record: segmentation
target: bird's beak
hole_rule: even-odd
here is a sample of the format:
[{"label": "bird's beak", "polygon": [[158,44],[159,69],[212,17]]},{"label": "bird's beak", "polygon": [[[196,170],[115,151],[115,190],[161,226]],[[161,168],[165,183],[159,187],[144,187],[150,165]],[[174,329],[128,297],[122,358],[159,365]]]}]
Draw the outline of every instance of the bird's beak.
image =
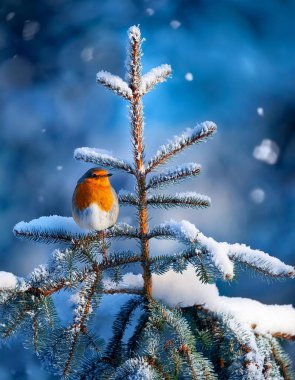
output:
[{"label": "bird's beak", "polygon": [[111,177],[113,174],[112,173],[108,173],[107,176],[107,177]]}]

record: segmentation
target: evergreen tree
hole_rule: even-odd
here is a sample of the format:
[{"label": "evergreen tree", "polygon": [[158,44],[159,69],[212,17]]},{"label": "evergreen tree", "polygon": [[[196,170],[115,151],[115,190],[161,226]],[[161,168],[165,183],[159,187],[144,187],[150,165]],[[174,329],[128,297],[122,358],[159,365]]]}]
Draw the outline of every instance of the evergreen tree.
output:
[{"label": "evergreen tree", "polygon": [[[203,234],[189,221],[170,221],[149,228],[149,207],[166,209],[176,207],[200,208],[210,206],[210,198],[194,192],[165,194],[154,191],[197,176],[201,169],[198,164],[190,163],[159,172],[155,172],[179,153],[211,137],[217,131],[214,122],[204,122],[178,136],[159,148],[158,152],[146,163],[143,134],[144,128],[142,97],[159,83],[165,81],[171,74],[171,67],[165,64],[153,69],[145,75],[141,75],[141,37],[139,28],[134,26],[129,29],[129,49],[128,82],[103,70],[97,74],[97,81],[130,102],[131,138],[133,150],[133,163],[122,160],[103,150],[79,147],[74,154],[76,159],[132,175],[136,183],[134,193],[121,191],[119,195],[120,204],[135,207],[137,211],[138,227],[119,223],[106,231],[104,240],[95,232],[81,230],[71,218],[58,216],[42,217],[29,223],[21,222],[14,227],[15,236],[43,243],[60,243],[64,247],[54,251],[47,265],[40,265],[25,279],[15,277],[12,273],[0,272],[1,303],[0,330],[3,342],[20,332],[25,344],[33,349],[46,367],[63,378],[82,379],[292,379],[291,363],[280,344],[280,339],[293,340],[295,336],[295,310],[289,305],[265,305],[250,299],[221,297],[214,282],[218,278],[228,281],[233,280],[239,268],[245,268],[271,279],[295,278],[294,268],[263,252],[238,244],[219,243]],[[111,337],[107,340],[98,335],[97,327],[101,322],[101,302],[104,297],[110,297],[120,309],[113,321]],[[150,239],[174,239],[184,246],[180,252],[155,255],[150,248]],[[70,297],[75,307],[70,323],[61,317],[56,297],[58,293]],[[112,242],[122,239],[136,239],[137,249],[112,251]],[[130,270],[139,263],[141,267],[141,274],[126,273],[126,267]]]}]

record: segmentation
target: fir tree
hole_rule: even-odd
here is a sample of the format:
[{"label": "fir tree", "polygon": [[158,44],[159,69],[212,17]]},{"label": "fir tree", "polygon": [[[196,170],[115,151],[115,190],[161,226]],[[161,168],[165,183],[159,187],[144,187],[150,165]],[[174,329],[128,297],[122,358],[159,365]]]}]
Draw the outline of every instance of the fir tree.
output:
[{"label": "fir tree", "polygon": [[[81,230],[71,218],[58,216],[42,217],[29,223],[21,222],[14,227],[14,234],[21,238],[46,243],[60,243],[63,247],[54,251],[47,265],[40,265],[26,278],[16,278],[12,273],[0,272],[1,302],[1,338],[5,342],[19,333],[26,345],[31,347],[47,368],[63,378],[82,379],[292,379],[291,364],[280,344],[280,340],[293,340],[295,336],[295,310],[290,306],[265,305],[253,300],[220,296],[214,281],[218,278],[228,281],[233,280],[239,268],[245,268],[271,279],[295,278],[294,268],[263,252],[238,244],[219,243],[203,234],[189,221],[171,221],[150,227],[148,211],[149,207],[160,208],[187,207],[193,208],[208,207],[211,203],[209,197],[193,192],[164,194],[154,192],[200,175],[200,165],[191,163],[156,172],[164,165],[184,150],[210,138],[217,131],[214,122],[204,122],[188,130],[159,148],[158,152],[146,163],[143,138],[144,126],[142,99],[145,94],[171,75],[170,65],[162,65],[145,74],[141,75],[141,37],[139,28],[134,26],[129,29],[129,49],[128,82],[105,71],[97,73],[96,81],[130,102],[131,136],[133,159],[130,163],[100,149],[80,148],[75,151],[74,158],[103,167],[123,172],[134,177],[136,185],[133,193],[124,191],[119,194],[121,207],[128,204],[137,210],[138,226],[120,223],[106,231],[106,244],[98,233]],[[97,334],[97,326],[100,322],[101,301],[103,297],[112,297],[115,304],[123,294],[127,297],[114,320],[111,337],[107,342]],[[150,239],[174,239],[184,246],[180,252],[159,255],[151,254]],[[55,296],[58,292],[67,295],[76,303],[72,320],[68,323],[61,319]],[[112,251],[112,242],[119,239],[136,239],[138,250]],[[122,273],[125,268],[132,270],[133,264],[141,264],[142,274]]]}]

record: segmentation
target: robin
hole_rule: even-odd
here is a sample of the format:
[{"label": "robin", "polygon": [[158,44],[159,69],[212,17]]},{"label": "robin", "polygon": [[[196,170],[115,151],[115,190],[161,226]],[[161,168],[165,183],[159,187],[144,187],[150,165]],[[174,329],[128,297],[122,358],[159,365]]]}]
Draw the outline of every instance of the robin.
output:
[{"label": "robin", "polygon": [[76,223],[82,228],[98,231],[103,231],[115,224],[117,220],[119,211],[119,207],[117,195],[110,183],[109,178],[112,174],[105,170],[97,167],[89,170],[78,180],[72,199],[72,216]]}]

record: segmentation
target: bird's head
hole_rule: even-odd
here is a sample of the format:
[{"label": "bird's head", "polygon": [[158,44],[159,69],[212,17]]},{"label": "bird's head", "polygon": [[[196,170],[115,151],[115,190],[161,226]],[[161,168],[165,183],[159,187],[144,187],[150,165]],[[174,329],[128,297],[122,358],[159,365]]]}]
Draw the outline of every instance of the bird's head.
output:
[{"label": "bird's head", "polygon": [[91,182],[96,185],[101,186],[110,186],[109,177],[113,175],[107,171],[107,170],[96,167],[91,169],[90,169],[79,179],[78,183],[81,183],[87,181],[87,182]]}]

